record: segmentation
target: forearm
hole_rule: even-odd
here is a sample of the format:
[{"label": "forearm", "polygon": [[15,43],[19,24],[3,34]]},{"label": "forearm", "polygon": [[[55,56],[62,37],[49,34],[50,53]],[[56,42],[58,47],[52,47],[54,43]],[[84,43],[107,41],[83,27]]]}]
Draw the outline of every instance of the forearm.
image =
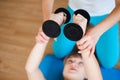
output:
[{"label": "forearm", "polygon": [[53,9],[54,0],[42,0],[42,11],[43,21],[45,21],[49,19]]},{"label": "forearm", "polygon": [[36,43],[31,52],[29,56],[25,67],[29,80],[35,80],[33,79],[40,80],[45,80],[44,76],[40,69],[39,70],[39,66],[41,62],[44,55],[45,49],[50,38],[45,35],[41,29],[38,33],[38,35],[36,37]]},{"label": "forearm", "polygon": [[102,77],[99,65],[94,55],[92,55],[90,56],[89,52],[87,53],[82,53],[82,57],[84,62],[84,66],[86,71],[87,77],[88,75],[88,80],[97,80],[95,79],[99,80],[103,80]]},{"label": "forearm", "polygon": [[116,22],[120,21],[120,5],[117,5],[115,9],[111,12],[109,16],[100,23],[94,28],[98,33],[100,35],[101,35],[106,31],[112,27]]},{"label": "forearm", "polygon": [[47,43],[39,44],[41,43],[36,43],[29,56],[27,62],[26,67],[25,67],[28,72],[31,73],[35,70],[38,69],[40,63],[44,54],[44,53]]}]

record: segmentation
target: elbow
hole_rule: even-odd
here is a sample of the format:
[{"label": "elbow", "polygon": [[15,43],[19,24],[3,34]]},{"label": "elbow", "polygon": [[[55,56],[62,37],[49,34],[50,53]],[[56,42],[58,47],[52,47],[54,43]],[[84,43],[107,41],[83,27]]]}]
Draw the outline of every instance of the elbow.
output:
[{"label": "elbow", "polygon": [[31,71],[30,67],[26,65],[25,68],[25,70],[27,73],[31,73]]},{"label": "elbow", "polygon": [[25,71],[30,74],[34,72],[35,69],[31,68],[30,66],[26,65],[25,67]]},{"label": "elbow", "polygon": [[103,80],[102,73],[99,80]]},{"label": "elbow", "polygon": [[100,76],[98,77],[93,77],[95,78],[91,77],[93,78],[88,78],[88,80],[103,80],[103,79],[102,75],[100,78]]},{"label": "elbow", "polygon": [[96,80],[103,80],[103,79],[102,75],[101,77],[98,77],[100,78]]},{"label": "elbow", "polygon": [[[103,80],[102,74],[97,77],[96,79],[94,79],[95,80],[97,79],[97,80]],[[93,79],[92,80],[93,80]]]},{"label": "elbow", "polygon": [[103,80],[103,78],[101,77],[97,77],[99,78],[90,78],[87,80]]},{"label": "elbow", "polygon": [[37,71],[35,70],[39,70],[39,67],[35,66],[30,65],[32,66],[28,65],[26,65],[25,68],[25,72],[26,70],[27,74],[31,74],[35,72]]}]

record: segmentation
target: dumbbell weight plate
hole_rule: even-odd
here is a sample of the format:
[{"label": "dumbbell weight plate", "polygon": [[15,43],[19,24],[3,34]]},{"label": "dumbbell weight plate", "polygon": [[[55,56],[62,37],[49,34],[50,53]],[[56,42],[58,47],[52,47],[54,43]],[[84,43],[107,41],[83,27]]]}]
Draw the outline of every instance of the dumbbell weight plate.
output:
[{"label": "dumbbell weight plate", "polygon": [[89,24],[90,18],[90,16],[88,12],[82,9],[79,9],[74,12],[75,15],[80,14],[85,18],[87,19],[87,24]]},{"label": "dumbbell weight plate", "polygon": [[[44,33],[48,36],[52,38],[54,38],[58,36],[59,36],[61,30],[60,29],[60,25],[54,21],[52,20],[48,20],[44,22],[42,28]],[[62,12],[63,12],[65,17],[66,17],[66,19],[65,23],[69,22],[71,17],[69,11],[68,11],[64,8],[58,8],[54,13],[56,14]]]},{"label": "dumbbell weight plate", "polygon": [[[64,29],[64,35],[69,39],[73,41],[77,41],[82,38],[83,34],[83,32],[82,28],[78,25],[74,23],[69,23],[71,24],[67,24]],[[88,25],[90,20],[90,16],[88,12],[82,9],[79,9],[74,12],[75,15],[80,14],[87,19],[87,25]]]},{"label": "dumbbell weight plate", "polygon": [[69,22],[71,18],[71,16],[69,12],[69,11],[64,8],[59,8],[54,12],[55,14],[60,12],[64,12],[64,16],[66,16],[66,20],[65,23]]},{"label": "dumbbell weight plate", "polygon": [[42,29],[45,34],[50,37],[53,38],[57,37],[60,33],[60,28],[58,24],[52,20],[48,20],[44,22],[43,25]]},{"label": "dumbbell weight plate", "polygon": [[83,37],[83,32],[82,28],[78,25],[74,23],[69,23],[71,24],[67,24],[64,29],[64,35],[69,39],[73,41],[77,41],[77,40],[81,39],[82,35]]}]

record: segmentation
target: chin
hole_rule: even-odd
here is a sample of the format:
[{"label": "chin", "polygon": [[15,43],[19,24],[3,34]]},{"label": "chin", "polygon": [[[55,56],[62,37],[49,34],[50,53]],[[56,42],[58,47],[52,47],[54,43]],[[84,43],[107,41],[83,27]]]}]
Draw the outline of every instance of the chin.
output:
[{"label": "chin", "polygon": [[64,76],[65,79],[77,80],[81,77],[75,74],[78,74],[73,72],[71,73],[65,73]]},{"label": "chin", "polygon": [[63,73],[65,79],[77,80],[81,80],[84,79],[85,75],[75,72],[65,72],[67,73]]}]

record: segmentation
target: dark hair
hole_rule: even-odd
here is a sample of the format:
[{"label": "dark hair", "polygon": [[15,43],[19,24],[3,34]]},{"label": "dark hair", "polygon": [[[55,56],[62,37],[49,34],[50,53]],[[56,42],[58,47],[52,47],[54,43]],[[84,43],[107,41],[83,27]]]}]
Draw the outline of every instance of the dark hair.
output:
[{"label": "dark hair", "polygon": [[86,78],[84,78],[84,80],[89,80]]},{"label": "dark hair", "polygon": [[69,55],[65,57],[64,62],[65,63],[68,58],[73,57],[77,57],[82,58],[81,54],[77,53],[79,52],[73,51],[69,54]]},{"label": "dark hair", "polygon": [[68,58],[73,57],[78,57],[82,58],[80,53],[78,53],[79,50],[76,45],[75,45],[72,51],[69,55],[64,58],[64,63]]}]

